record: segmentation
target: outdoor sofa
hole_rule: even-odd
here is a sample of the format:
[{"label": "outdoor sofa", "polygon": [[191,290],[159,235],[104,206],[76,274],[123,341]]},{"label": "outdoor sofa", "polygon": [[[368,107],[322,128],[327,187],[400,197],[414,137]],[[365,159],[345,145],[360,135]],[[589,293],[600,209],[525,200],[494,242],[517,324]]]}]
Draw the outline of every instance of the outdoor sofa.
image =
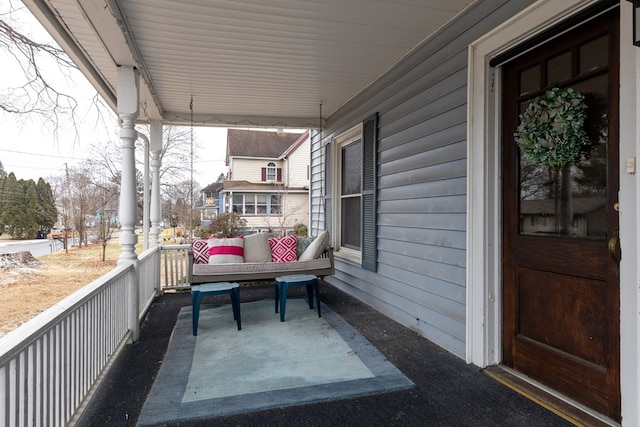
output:
[{"label": "outdoor sofa", "polygon": [[[325,231],[313,239],[288,236],[281,238],[270,238],[265,234],[255,234],[241,238],[219,239],[210,239],[194,243],[188,254],[188,278],[190,284],[225,282],[239,282],[272,280],[279,276],[295,274],[312,274],[320,278],[334,274],[334,259],[332,249],[329,245],[329,234]],[[241,250],[233,244],[242,246]]]}]

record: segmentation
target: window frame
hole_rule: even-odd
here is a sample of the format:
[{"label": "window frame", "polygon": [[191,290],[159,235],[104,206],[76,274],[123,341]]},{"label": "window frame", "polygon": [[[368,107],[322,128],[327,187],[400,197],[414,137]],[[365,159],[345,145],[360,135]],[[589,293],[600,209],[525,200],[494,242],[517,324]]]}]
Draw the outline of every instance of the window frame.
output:
[{"label": "window frame", "polygon": [[[343,257],[360,264],[362,255],[362,246],[360,242],[360,249],[353,249],[342,245],[342,202],[343,197],[342,192],[342,148],[359,141],[361,145],[363,141],[362,135],[363,131],[362,123],[358,124],[334,138],[334,149],[332,155],[332,162],[334,166],[335,176],[332,189],[333,199],[333,208],[332,223],[335,256]],[[362,219],[360,216],[358,226],[360,229],[360,241],[362,238]],[[360,190],[357,197],[362,198],[362,186],[360,186]],[[360,162],[360,172],[362,177],[362,162]],[[346,197],[354,197],[355,193]]]},{"label": "window frame", "polygon": [[269,162],[266,167],[266,173],[265,178],[266,176],[266,181],[274,181],[274,183],[277,179],[277,167],[275,163],[273,162]]},{"label": "window frame", "polygon": [[[269,217],[273,216],[275,217],[282,216],[282,204],[272,204],[272,199],[274,196],[280,198],[280,194],[276,193],[245,193],[235,192],[231,195],[232,205],[232,213],[234,208],[241,208],[241,211],[235,212],[242,216],[259,217],[264,216]],[[246,213],[247,209],[247,206],[253,207],[255,213]],[[235,197],[242,198],[242,203],[235,203]],[[258,200],[258,196],[264,196],[265,200],[263,203]],[[272,206],[278,207],[279,212],[274,213]],[[261,207],[264,207],[265,211],[264,213],[258,212]],[[250,198],[249,203],[247,203],[247,198]]]}]

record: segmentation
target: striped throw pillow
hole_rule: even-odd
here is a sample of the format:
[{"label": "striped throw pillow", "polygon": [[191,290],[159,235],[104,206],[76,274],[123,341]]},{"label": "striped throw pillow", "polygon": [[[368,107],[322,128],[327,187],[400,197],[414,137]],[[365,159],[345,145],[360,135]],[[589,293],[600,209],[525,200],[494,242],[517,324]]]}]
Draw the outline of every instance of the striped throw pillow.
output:
[{"label": "striped throw pillow", "polygon": [[244,262],[243,238],[213,238],[208,240],[209,252],[209,264],[241,263]]}]

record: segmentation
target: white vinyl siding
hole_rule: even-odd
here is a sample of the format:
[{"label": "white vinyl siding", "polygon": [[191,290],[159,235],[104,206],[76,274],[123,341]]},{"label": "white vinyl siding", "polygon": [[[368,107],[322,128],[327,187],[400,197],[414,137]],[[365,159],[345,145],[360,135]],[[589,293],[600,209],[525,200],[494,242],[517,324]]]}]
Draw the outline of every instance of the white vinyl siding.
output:
[{"label": "white vinyl siding", "polygon": [[[273,162],[276,166],[276,168],[283,168],[283,162],[275,160],[256,159],[234,158],[231,178],[233,180],[245,180],[254,183],[258,183],[262,182],[262,169],[267,167],[268,163]],[[284,168],[282,171],[283,178],[282,176],[283,181],[286,179]]]},{"label": "white vinyl siding", "polygon": [[[325,159],[326,153],[334,151],[331,141],[374,112],[378,112],[376,216],[376,273],[346,259],[336,256],[336,274],[326,280],[364,301],[460,357],[465,359],[466,341],[466,283],[467,111],[467,73],[468,45],[529,5],[534,1],[499,2],[477,2],[439,31],[335,113],[328,117],[321,134],[314,133],[312,143],[312,200],[311,233],[316,234],[323,229],[331,229],[331,215],[323,215],[331,201],[325,198],[325,169],[332,167]],[[327,183],[338,173],[334,166]]]}]

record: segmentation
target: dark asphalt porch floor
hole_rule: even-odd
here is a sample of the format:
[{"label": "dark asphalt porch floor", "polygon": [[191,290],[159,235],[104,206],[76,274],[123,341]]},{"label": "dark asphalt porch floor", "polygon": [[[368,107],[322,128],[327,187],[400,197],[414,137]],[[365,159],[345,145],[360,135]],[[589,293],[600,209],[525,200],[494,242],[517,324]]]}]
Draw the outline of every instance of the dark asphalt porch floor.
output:
[{"label": "dark asphalt porch floor", "polygon": [[[411,389],[363,397],[307,404],[222,417],[195,420],[177,424],[162,424],[168,426],[473,426],[569,426],[573,424],[493,379],[479,368],[468,364],[363,303],[328,284],[321,282],[321,300],[365,337],[417,386]],[[190,292],[164,294],[156,299],[142,324],[139,342],[127,346],[115,362],[78,422],[78,426],[134,426],[162,362],[178,313],[182,307],[191,305]],[[273,284],[242,286],[241,302],[273,298]],[[228,298],[220,297],[220,304],[229,304]]]}]

